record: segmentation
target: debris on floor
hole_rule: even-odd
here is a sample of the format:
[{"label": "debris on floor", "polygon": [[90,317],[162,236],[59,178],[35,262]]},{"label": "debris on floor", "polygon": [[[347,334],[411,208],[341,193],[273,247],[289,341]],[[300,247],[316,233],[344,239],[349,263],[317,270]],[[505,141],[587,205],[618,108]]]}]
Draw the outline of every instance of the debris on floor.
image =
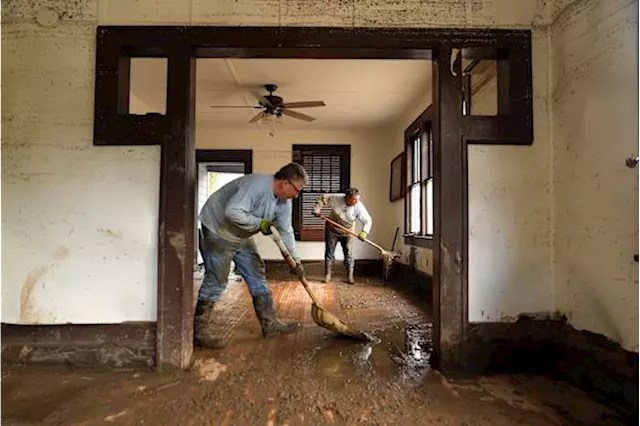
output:
[{"label": "debris on floor", "polygon": [[431,346],[431,325],[428,313],[414,301],[413,296],[375,281],[342,289],[333,284],[310,283],[327,307],[376,336],[373,342],[356,342],[338,337],[313,323],[308,296],[297,282],[270,283],[277,309],[283,320],[302,324],[298,332],[272,339],[263,339],[244,283],[233,284],[216,310],[214,322],[231,339],[227,348],[216,350],[195,350],[193,367],[189,371],[166,373],[140,372],[89,372],[63,368],[17,367],[2,373],[2,424],[128,424],[179,425],[187,424],[252,425],[348,424],[389,425],[393,424],[492,425],[625,424],[606,407],[594,402],[579,390],[567,384],[542,377],[518,375],[501,375],[470,378],[447,377],[430,368]]}]

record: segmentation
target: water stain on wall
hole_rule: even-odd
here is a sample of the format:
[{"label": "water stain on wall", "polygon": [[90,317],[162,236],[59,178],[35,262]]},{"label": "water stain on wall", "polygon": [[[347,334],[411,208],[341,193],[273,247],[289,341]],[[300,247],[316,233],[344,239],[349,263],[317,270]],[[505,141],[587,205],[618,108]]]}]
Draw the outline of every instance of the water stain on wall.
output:
[{"label": "water stain on wall", "polygon": [[68,257],[70,251],[65,247],[59,247],[54,253],[52,257],[53,261],[51,264],[41,266],[30,271],[21,288],[20,299],[20,323],[37,323],[39,317],[38,310],[34,302],[34,295],[37,283],[53,268],[57,266],[61,261]]}]

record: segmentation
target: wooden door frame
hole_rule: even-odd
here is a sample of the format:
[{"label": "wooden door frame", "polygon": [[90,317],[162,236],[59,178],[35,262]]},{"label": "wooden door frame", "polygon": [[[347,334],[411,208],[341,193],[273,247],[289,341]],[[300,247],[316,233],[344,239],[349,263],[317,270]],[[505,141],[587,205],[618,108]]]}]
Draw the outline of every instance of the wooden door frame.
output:
[{"label": "wooden door frame", "polygon": [[[97,32],[96,83],[94,145],[162,145],[158,248],[158,308],[156,365],[158,369],[189,366],[192,354],[192,308],[193,292],[192,277],[195,151],[194,139],[195,93],[195,58],[418,59],[433,59],[434,151],[435,215],[433,300],[434,326],[434,347],[437,359],[443,366],[457,364],[455,347],[464,337],[467,321],[467,176],[466,143],[532,144],[533,138],[531,63],[531,30],[412,28],[248,27],[174,26],[99,26]],[[499,63],[498,75],[509,76],[498,82],[499,115],[494,117],[461,116],[460,74],[454,75],[460,61],[454,60],[460,47],[465,58],[499,58],[501,52],[509,51],[509,61]],[[167,115],[128,115],[130,57],[166,57],[168,61]]]}]

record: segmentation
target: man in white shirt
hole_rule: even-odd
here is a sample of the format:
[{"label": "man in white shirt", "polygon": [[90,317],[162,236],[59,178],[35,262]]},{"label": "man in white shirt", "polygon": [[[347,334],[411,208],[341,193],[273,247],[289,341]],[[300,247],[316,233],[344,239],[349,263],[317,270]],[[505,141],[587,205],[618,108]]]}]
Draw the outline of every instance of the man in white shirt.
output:
[{"label": "man in white shirt", "polygon": [[[318,217],[321,213],[321,207],[328,207],[332,209],[328,217],[343,226],[354,231],[356,220],[359,220],[363,225],[362,231],[357,235],[360,240],[365,240],[371,229],[372,225],[372,219],[363,203],[360,200],[360,194],[357,188],[349,188],[345,195],[335,194],[328,194],[318,197],[315,205],[314,214]],[[327,222],[325,228],[325,277],[324,282],[330,282],[331,280],[335,249],[338,242],[341,244],[345,260],[344,264],[347,270],[349,284],[354,284],[354,268],[355,264],[352,251],[353,239],[351,235],[333,225]]]}]

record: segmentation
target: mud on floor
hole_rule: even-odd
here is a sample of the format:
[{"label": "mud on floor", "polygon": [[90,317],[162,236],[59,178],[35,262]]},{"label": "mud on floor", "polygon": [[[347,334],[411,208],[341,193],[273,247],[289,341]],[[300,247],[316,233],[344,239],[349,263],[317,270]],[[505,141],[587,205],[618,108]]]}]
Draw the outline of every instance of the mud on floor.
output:
[{"label": "mud on floor", "polygon": [[593,402],[578,390],[568,385],[537,377],[505,376],[447,379],[429,367],[431,352],[431,326],[424,309],[413,304],[410,296],[375,282],[341,288],[341,284],[312,283],[326,307],[349,323],[376,335],[374,342],[362,343],[338,338],[315,325],[310,318],[310,302],[302,289],[295,282],[271,283],[278,311],[284,319],[301,323],[295,334],[272,339],[262,339],[244,285],[232,286],[217,310],[217,325],[226,327],[230,345],[223,350],[196,350],[191,371],[170,373],[93,372],[37,368],[19,368],[2,372],[2,424],[66,424],[239,425],[358,424],[378,425],[431,424],[454,425],[495,425],[620,424],[605,407]]}]

